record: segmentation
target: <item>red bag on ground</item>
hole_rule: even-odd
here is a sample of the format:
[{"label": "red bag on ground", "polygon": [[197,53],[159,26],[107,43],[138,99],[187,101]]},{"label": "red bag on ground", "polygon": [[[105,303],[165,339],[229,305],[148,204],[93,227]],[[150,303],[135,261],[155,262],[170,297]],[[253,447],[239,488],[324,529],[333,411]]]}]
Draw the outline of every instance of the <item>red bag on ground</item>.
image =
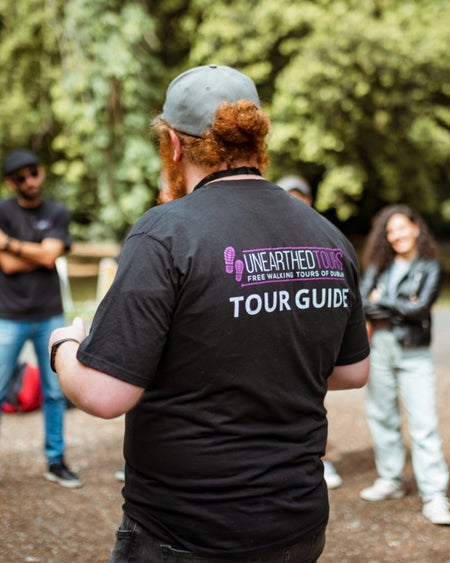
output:
[{"label": "red bag on ground", "polygon": [[5,402],[2,407],[3,412],[7,413],[32,411],[40,408],[42,404],[42,396],[39,369],[38,367],[25,364],[19,364],[17,368],[16,374],[9,389]]}]

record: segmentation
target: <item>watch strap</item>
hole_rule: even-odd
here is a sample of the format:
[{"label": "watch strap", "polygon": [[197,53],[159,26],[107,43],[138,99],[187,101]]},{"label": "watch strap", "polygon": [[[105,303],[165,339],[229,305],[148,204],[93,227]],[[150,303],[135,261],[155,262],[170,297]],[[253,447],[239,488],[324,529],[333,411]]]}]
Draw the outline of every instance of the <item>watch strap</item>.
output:
[{"label": "watch strap", "polygon": [[58,349],[63,343],[71,341],[80,344],[80,341],[72,337],[67,337],[65,338],[59,339],[54,342],[53,343],[51,347],[50,360],[50,366],[52,370],[56,373],[55,364],[56,353]]}]

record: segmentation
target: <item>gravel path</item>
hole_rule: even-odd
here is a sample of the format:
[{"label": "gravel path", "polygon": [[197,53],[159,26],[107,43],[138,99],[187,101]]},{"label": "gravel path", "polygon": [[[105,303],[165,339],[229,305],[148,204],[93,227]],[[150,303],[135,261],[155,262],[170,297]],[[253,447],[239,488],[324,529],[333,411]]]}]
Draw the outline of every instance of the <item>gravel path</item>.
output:
[{"label": "gravel path", "polygon": [[[120,519],[121,509],[121,484],[115,481],[114,472],[122,466],[121,448],[122,444],[123,417],[109,421],[96,419],[72,408],[67,417],[68,462],[78,470],[85,484],[81,490],[66,490],[41,478],[45,468],[42,453],[42,417],[40,412],[3,416],[1,428],[0,485],[1,522],[0,529],[0,563],[34,562],[63,563],[107,562],[114,540],[114,531]],[[365,418],[363,390],[330,393],[327,399],[330,424],[329,457],[335,464],[344,480],[343,487],[330,491],[331,513],[327,544],[320,563],[397,563],[403,561],[422,563],[450,563],[450,527],[434,526],[424,519],[409,460],[405,472],[409,493],[404,499],[373,503],[361,501],[358,492],[375,478],[371,442]],[[446,458],[450,461],[450,308],[438,307],[434,316],[434,352],[438,377],[438,408]]]}]

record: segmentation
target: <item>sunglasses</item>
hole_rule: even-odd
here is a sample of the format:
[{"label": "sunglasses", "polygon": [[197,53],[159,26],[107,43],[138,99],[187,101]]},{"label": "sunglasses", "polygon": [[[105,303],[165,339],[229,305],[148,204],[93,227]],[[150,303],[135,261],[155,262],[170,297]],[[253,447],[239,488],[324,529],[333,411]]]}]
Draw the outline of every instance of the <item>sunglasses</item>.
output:
[{"label": "sunglasses", "polygon": [[30,169],[28,174],[23,174],[23,173],[13,176],[12,175],[12,180],[16,185],[20,185],[24,183],[29,177],[36,178],[39,176],[39,172],[37,168],[35,167],[30,168]]}]

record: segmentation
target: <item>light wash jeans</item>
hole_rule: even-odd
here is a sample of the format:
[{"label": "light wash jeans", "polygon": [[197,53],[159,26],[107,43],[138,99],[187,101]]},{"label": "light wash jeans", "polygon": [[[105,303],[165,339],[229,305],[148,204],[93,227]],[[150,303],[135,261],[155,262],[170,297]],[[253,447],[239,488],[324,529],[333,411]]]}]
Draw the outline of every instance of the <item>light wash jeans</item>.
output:
[{"label": "light wash jeans", "polygon": [[401,397],[408,419],[413,469],[419,492],[424,503],[439,495],[446,496],[449,478],[449,470],[443,455],[441,438],[439,432],[436,404],[435,373],[430,347],[414,348],[410,349],[401,347],[391,332],[387,330],[376,330],[372,337],[370,374],[366,392],[366,402],[368,421],[374,444],[376,469],[381,478],[401,481],[406,454],[401,432],[401,415],[399,399]]},{"label": "light wash jeans", "polygon": [[202,556],[164,544],[150,535],[136,522],[124,514],[119,528],[116,532],[116,541],[113,552],[108,563],[139,563],[143,562],[160,563],[316,563],[325,546],[325,529],[316,535],[305,539],[294,545],[279,549],[261,556],[253,556],[241,558],[219,558]]},{"label": "light wash jeans", "polygon": [[45,437],[45,446],[44,450],[48,464],[58,462],[64,454],[64,440],[63,436],[64,416],[66,405],[66,399],[60,386],[57,376],[51,369],[49,364],[48,343],[52,331],[65,325],[64,315],[60,315],[38,321],[17,321],[0,319],[0,406],[4,401],[15,370],[19,355],[26,341],[31,340],[37,355],[43,395],[43,406]]}]

